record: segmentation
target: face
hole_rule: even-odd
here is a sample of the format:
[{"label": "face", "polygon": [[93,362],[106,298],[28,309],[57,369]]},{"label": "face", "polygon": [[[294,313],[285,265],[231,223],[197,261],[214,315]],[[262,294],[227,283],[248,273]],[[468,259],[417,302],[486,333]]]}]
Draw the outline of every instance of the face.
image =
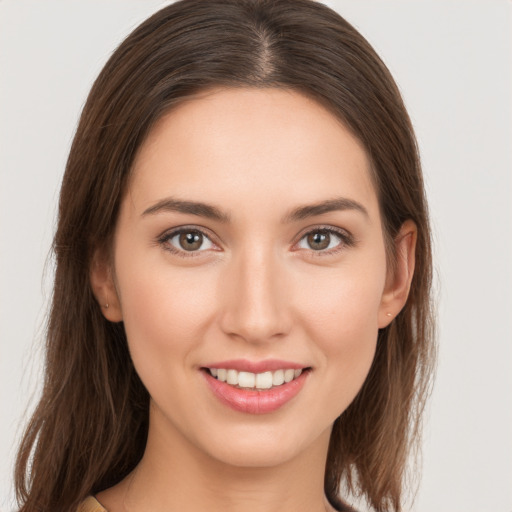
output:
[{"label": "face", "polygon": [[138,153],[127,193],[123,200],[114,240],[113,287],[102,300],[110,302],[109,319],[123,322],[135,367],[151,396],[151,427],[214,459],[235,465],[266,466],[289,460],[320,444],[325,448],[333,422],[353,400],[367,376],[375,352],[378,329],[388,323],[389,297],[385,249],[378,203],[364,148],[325,107],[296,92],[274,89],[216,89],[179,105],[159,121]]}]

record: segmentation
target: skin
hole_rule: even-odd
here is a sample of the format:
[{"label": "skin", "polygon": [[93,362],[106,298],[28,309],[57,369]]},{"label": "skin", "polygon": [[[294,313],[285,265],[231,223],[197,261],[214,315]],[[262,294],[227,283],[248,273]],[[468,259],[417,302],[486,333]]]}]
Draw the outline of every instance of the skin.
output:
[{"label": "skin", "polygon": [[[128,510],[147,511],[323,511],[330,508],[323,495],[324,469],[332,424],[356,396],[367,375],[375,352],[378,329],[386,326],[405,304],[414,267],[415,225],[406,221],[396,240],[397,264],[394,274],[388,270],[379,207],[364,148],[338,120],[321,105],[296,92],[279,89],[215,89],[179,105],[158,122],[138,152],[114,237],[113,263],[98,250],[90,270],[93,289],[107,319],[124,322],[133,363],[151,396],[149,437],[145,455],[133,473],[116,486],[99,494],[98,499],[111,512]],[[219,401],[208,388],[200,368],[208,363],[238,358],[258,361],[274,358],[297,362],[311,370],[300,393],[275,412],[257,415],[232,410]],[[230,221],[164,209],[143,213],[168,198],[214,204]],[[363,209],[349,208],[282,222],[295,208],[341,197],[357,203]],[[180,247],[179,237],[163,239],[174,227],[201,229],[208,237],[198,251],[187,251]],[[325,229],[341,230],[343,238],[331,232],[328,249],[311,248],[306,234]],[[171,252],[172,247],[187,257]]]}]

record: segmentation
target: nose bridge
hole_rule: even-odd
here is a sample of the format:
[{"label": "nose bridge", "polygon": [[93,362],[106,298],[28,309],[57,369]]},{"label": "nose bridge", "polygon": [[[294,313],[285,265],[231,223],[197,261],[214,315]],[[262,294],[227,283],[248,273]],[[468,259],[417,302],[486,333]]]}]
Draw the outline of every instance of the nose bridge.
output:
[{"label": "nose bridge", "polygon": [[286,298],[285,276],[281,261],[272,248],[266,244],[256,249],[252,247],[234,256],[229,267],[223,288],[223,293],[225,298],[222,325],[224,331],[231,335],[236,335],[250,342],[264,342],[287,333],[290,327],[288,305]]}]

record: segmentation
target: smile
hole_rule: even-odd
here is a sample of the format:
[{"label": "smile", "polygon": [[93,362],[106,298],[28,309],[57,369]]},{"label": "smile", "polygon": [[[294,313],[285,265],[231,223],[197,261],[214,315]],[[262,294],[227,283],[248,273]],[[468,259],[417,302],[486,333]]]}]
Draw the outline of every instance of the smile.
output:
[{"label": "smile", "polygon": [[303,369],[280,369],[273,371],[268,371],[261,373],[255,373],[244,371],[237,371],[236,369],[214,368],[208,368],[209,373],[218,380],[240,389],[248,389],[267,390],[288,383],[297,378],[301,375]]},{"label": "smile", "polygon": [[280,409],[291,401],[302,390],[312,371],[312,367],[302,367],[298,364],[290,362],[273,360],[256,363],[243,360],[232,360],[208,365],[201,368],[207,385],[215,397],[224,405],[235,411],[250,414],[262,414],[271,413]]}]

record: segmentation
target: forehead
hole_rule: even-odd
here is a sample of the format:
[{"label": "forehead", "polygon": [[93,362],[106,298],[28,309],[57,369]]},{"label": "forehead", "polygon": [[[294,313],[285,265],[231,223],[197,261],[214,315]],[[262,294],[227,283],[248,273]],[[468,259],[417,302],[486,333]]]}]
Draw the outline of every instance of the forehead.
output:
[{"label": "forehead", "polygon": [[327,199],[331,196],[355,196],[360,201],[365,201],[369,210],[376,207],[376,195],[371,181],[369,160],[362,145],[339,120],[321,104],[296,91],[281,89],[236,88],[232,89],[213,89],[182,102],[161,118],[155,125],[137,154],[129,187],[129,193],[134,203],[143,208],[166,195],[181,196],[188,198],[218,200],[228,209],[259,197],[258,208],[267,207],[273,209],[281,203],[293,202],[302,203]]}]

